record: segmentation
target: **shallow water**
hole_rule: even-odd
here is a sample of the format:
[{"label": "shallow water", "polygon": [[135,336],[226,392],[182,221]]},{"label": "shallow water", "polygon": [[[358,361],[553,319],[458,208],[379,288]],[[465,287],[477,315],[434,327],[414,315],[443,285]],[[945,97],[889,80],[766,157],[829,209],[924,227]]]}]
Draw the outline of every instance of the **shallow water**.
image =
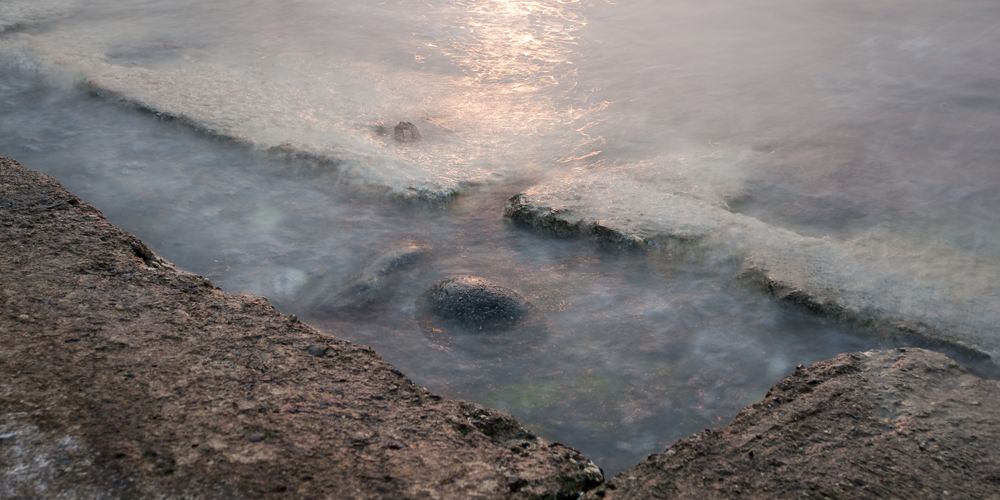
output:
[{"label": "shallow water", "polygon": [[[994,168],[1000,124],[996,55],[1000,8],[988,2],[925,3],[903,7],[888,2],[809,5],[791,2],[518,1],[378,2],[323,1],[214,3],[128,1],[0,1],[0,154],[50,174],[183,269],[205,275],[228,291],[260,294],[326,332],[374,347],[384,358],[433,391],[505,409],[546,439],[576,446],[612,475],[702,427],[722,426],[799,363],[806,364],[847,351],[884,347],[773,304],[768,298],[731,281],[745,255],[733,248],[637,254],[540,234],[503,221],[500,208],[511,194],[564,181],[609,178],[601,194],[582,188],[575,196],[599,216],[669,195],[740,213],[808,237],[825,237],[849,256],[880,254],[889,277],[921,267],[929,290],[973,289],[988,303],[995,295],[999,170]],[[426,336],[418,324],[414,301],[427,286],[452,273],[484,276],[519,292],[543,311],[547,329],[523,341],[528,348],[494,353]],[[386,248],[413,244],[426,249],[413,264],[394,270],[377,302],[360,308],[331,310],[323,303]],[[399,145],[388,131],[400,119],[415,122],[426,139]]]},{"label": "shallow water", "polygon": [[[9,72],[2,82],[2,113],[19,126],[2,130],[4,151],[29,167],[46,171],[101,209],[115,223],[133,231],[164,256],[188,270],[205,275],[225,289],[265,295],[286,313],[294,313],[322,330],[370,346],[420,384],[441,393],[464,398],[509,411],[542,437],[579,447],[612,474],[694,431],[725,424],[742,406],[759,400],[772,383],[801,363],[809,363],[845,352],[878,346],[778,307],[763,296],[730,283],[738,262],[711,262],[697,256],[642,255],[605,249],[584,241],[559,240],[505,223],[498,207],[520,186],[511,183],[478,190],[448,206],[400,205],[342,185],[316,189],[303,179],[303,169],[229,143],[210,140],[180,125],[158,122],[146,114],[116,108],[85,96],[56,93],[32,78],[12,79]],[[417,325],[413,303],[426,286],[449,274],[481,274],[520,292],[544,312],[549,330],[526,350],[493,353],[433,342]],[[331,293],[382,248],[413,241],[431,249],[413,266],[402,269],[384,301],[351,314],[331,314],[309,307],[309,284],[333,275]]]}]

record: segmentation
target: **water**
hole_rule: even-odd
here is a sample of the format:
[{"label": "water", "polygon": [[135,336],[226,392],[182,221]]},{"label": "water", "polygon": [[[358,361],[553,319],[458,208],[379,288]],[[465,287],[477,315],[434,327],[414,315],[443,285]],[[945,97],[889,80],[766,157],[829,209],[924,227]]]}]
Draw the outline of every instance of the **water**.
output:
[{"label": "water", "polygon": [[[747,255],[816,267],[825,280],[853,293],[855,282],[875,283],[857,293],[872,306],[913,315],[930,314],[989,351],[996,349],[997,205],[998,107],[1000,7],[989,2],[804,4],[792,2],[653,2],[456,0],[436,3],[314,0],[293,2],[0,1],[0,153],[53,176],[182,268],[205,275],[228,291],[260,294],[324,331],[371,347],[430,390],[507,410],[544,438],[576,446],[612,474],[694,431],[723,425],[797,365],[882,345],[784,308],[731,280]],[[519,292],[544,312],[547,329],[521,349],[490,352],[426,335],[417,324],[414,300],[427,286],[450,274],[483,275]],[[581,240],[560,239],[513,225],[501,218],[503,201],[519,191],[557,200],[594,219],[658,228],[662,221],[716,238],[689,251],[621,252]],[[416,261],[391,273],[377,301],[364,307],[331,310],[326,302],[381,252],[410,245],[422,249]],[[413,121],[425,139],[397,144],[390,130],[400,120]],[[748,235],[718,237],[735,223]]]}]

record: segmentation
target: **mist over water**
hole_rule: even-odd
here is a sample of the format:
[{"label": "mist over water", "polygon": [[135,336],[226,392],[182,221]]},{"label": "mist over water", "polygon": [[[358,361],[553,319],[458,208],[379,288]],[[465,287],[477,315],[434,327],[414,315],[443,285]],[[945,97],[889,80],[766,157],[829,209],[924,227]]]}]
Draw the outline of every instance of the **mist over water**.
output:
[{"label": "mist over water", "polygon": [[[325,332],[372,347],[416,382],[434,391],[506,410],[543,438],[575,446],[612,475],[696,430],[723,425],[797,365],[849,351],[887,347],[786,309],[732,280],[750,247],[804,254],[824,245],[869,267],[826,271],[848,277],[874,269],[886,277],[872,294],[896,294],[911,311],[932,300],[941,316],[990,340],[997,288],[1000,101],[1000,6],[990,2],[723,2],[451,0],[447,2],[385,1],[205,2],[0,0],[0,153],[54,177],[181,268],[204,275],[227,291],[259,294]],[[457,273],[481,276],[519,292],[543,312],[547,329],[525,349],[490,353],[429,337],[418,325],[414,301],[431,283]],[[500,208],[511,195],[528,190],[573,203],[594,218],[677,219],[692,231],[715,235],[733,217],[748,216],[756,237],[693,248],[630,252],[550,236],[504,222]],[[409,245],[423,249],[414,262],[392,271],[377,302],[347,310],[328,303],[384,251]],[[413,121],[425,139],[398,144],[391,129],[398,121]]]}]

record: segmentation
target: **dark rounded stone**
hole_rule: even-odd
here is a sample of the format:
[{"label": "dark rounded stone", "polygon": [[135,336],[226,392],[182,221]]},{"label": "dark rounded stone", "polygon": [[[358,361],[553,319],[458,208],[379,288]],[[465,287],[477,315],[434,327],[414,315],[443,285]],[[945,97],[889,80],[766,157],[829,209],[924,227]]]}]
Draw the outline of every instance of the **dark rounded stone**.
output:
[{"label": "dark rounded stone", "polygon": [[424,333],[430,340],[456,354],[462,353],[477,356],[518,355],[529,351],[543,342],[547,336],[548,327],[542,312],[518,293],[489,280],[473,276],[452,276],[437,282],[426,289],[416,300],[417,321]]},{"label": "dark rounded stone", "polygon": [[426,290],[421,297],[426,310],[441,320],[455,323],[467,329],[488,332],[505,330],[519,325],[534,314],[534,307],[523,297],[514,291],[486,279],[472,276],[454,276],[439,281]]}]

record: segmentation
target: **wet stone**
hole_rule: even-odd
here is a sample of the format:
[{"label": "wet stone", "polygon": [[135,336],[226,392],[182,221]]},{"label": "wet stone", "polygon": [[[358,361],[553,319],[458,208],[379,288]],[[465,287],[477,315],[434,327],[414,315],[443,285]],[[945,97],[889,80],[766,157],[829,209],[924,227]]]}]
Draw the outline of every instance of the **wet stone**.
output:
[{"label": "wet stone", "polygon": [[508,329],[517,325],[531,316],[534,310],[533,306],[523,297],[514,291],[483,278],[468,276],[448,277],[436,283],[426,290],[422,296],[429,310],[442,320],[454,322],[468,329],[482,331],[487,333]]},{"label": "wet stone", "polygon": [[439,281],[429,287],[418,297],[416,304],[418,323],[427,337],[438,344],[458,351],[486,355],[506,354],[511,355],[521,353],[540,343],[547,335],[547,327],[544,316],[535,306],[517,292],[484,278],[472,276],[452,276]]}]

